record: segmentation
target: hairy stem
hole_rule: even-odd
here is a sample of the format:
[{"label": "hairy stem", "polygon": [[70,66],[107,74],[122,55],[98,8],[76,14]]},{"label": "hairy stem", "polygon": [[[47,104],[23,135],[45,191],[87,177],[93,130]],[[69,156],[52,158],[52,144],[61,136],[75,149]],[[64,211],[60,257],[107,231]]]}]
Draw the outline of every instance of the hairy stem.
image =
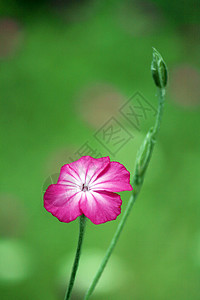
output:
[{"label": "hairy stem", "polygon": [[84,300],[85,300],[89,299],[95,288],[103,272],[110,257],[119,238],[123,228],[130,213],[133,206],[142,186],[146,170],[150,160],[155,142],[156,137],[159,130],[162,116],[163,112],[164,99],[165,95],[165,89],[163,88],[158,88],[158,95],[159,105],[156,119],[155,124],[152,130],[151,137],[151,145],[150,149],[146,155],[145,162],[146,163],[142,166],[143,171],[141,175],[138,172],[138,161],[136,161],[136,166],[135,170],[132,185],[133,183],[133,191],[126,208],[115,233],[108,248],[106,253],[96,274],[87,292],[86,293]]}]

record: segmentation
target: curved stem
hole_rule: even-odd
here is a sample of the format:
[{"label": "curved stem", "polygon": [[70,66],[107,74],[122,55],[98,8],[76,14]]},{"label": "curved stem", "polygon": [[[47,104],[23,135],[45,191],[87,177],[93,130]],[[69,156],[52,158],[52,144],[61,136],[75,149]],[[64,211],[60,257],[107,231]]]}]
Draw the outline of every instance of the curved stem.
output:
[{"label": "curved stem", "polygon": [[103,259],[101,264],[93,280],[91,285],[86,294],[84,300],[90,299],[89,298],[90,296],[94,290],[101,276],[108,261],[117,242],[119,238],[121,232],[125,224],[127,218],[136,199],[136,195],[134,195],[132,194],[129,201],[125,211],[119,224],[112,240]]},{"label": "curved stem", "polygon": [[81,215],[79,221],[79,236],[77,248],[76,253],[72,270],[69,284],[64,300],[69,300],[71,296],[72,291],[74,284],[77,271],[78,268],[81,251],[84,234],[85,229],[86,217],[83,215]]},{"label": "curved stem", "polygon": [[[133,206],[142,186],[142,185],[144,178],[145,172],[142,177],[138,181],[137,166],[136,169],[134,173],[133,182],[132,182],[134,189],[128,203],[124,213],[122,217],[115,233],[108,248],[106,253],[98,270],[87,292],[86,293],[84,300],[88,300],[95,288],[103,272],[110,257],[119,238],[123,228],[130,213]],[[163,88],[159,88],[158,91],[158,96],[159,104],[158,111],[154,127],[153,128],[153,133],[152,138],[153,136],[152,146],[151,150],[148,155],[144,168],[146,172],[146,170],[149,163],[155,141],[155,139],[159,130],[163,111],[164,99],[165,93],[165,89]],[[136,162],[136,167],[137,165],[137,160]]]}]

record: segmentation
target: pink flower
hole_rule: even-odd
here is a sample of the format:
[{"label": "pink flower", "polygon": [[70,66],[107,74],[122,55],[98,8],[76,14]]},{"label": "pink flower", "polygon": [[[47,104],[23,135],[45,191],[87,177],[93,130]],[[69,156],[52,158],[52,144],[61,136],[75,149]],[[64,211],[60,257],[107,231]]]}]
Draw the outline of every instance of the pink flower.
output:
[{"label": "pink flower", "polygon": [[121,212],[121,206],[122,202],[120,196],[115,192],[127,191],[125,190],[131,191],[132,187],[130,184],[130,174],[123,165],[117,162],[111,162],[109,157],[106,157],[95,159],[89,156],[83,156],[78,160],[69,164],[64,165],[61,169],[57,184],[53,184],[48,187],[44,195],[44,207],[62,222],[70,222],[74,220],[79,216],[83,214],[95,224],[99,224],[116,219]]}]

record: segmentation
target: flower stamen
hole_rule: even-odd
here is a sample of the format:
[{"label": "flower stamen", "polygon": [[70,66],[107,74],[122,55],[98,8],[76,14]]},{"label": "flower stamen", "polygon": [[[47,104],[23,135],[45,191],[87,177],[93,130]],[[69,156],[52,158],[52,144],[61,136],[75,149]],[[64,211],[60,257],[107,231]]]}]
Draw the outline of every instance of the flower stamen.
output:
[{"label": "flower stamen", "polygon": [[89,190],[87,186],[84,184],[82,184],[82,189],[81,190],[85,192]]}]

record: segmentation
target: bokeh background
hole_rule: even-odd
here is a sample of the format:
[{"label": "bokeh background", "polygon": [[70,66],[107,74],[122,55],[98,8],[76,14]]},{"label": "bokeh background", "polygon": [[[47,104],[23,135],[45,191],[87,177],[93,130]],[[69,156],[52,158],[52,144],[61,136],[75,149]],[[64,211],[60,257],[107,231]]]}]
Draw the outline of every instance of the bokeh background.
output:
[{"label": "bokeh background", "polygon": [[[144,1],[118,0],[114,1],[10,0],[1,0],[0,5],[0,67],[1,137],[0,158],[1,162],[0,183],[1,187],[0,196],[0,299],[53,300],[63,299],[69,276],[78,236],[78,221],[67,224],[61,223],[43,208],[43,194],[48,185],[56,180],[61,166],[79,157],[81,148],[86,155],[85,142],[94,150],[94,157],[110,155],[111,159],[123,163],[132,175],[137,151],[149,127],[154,121],[156,115],[149,111],[140,117],[140,128],[135,128],[120,112],[120,108],[137,92],[142,102],[157,109],[156,89],[152,80],[150,70],[152,55],[152,45],[160,51],[168,65],[169,81],[163,122],[153,157],[146,176],[145,183],[102,279],[91,299],[140,300],[200,300],[200,186],[199,182],[200,158],[200,55],[200,4],[198,0],[168,1],[164,0]],[[120,215],[116,221],[97,226],[88,221],[82,256],[73,299],[82,299],[92,277],[102,258],[119,221]],[[94,138],[113,116],[133,137],[115,153]],[[122,213],[127,203],[130,193],[125,191],[122,195],[123,202]]]}]

